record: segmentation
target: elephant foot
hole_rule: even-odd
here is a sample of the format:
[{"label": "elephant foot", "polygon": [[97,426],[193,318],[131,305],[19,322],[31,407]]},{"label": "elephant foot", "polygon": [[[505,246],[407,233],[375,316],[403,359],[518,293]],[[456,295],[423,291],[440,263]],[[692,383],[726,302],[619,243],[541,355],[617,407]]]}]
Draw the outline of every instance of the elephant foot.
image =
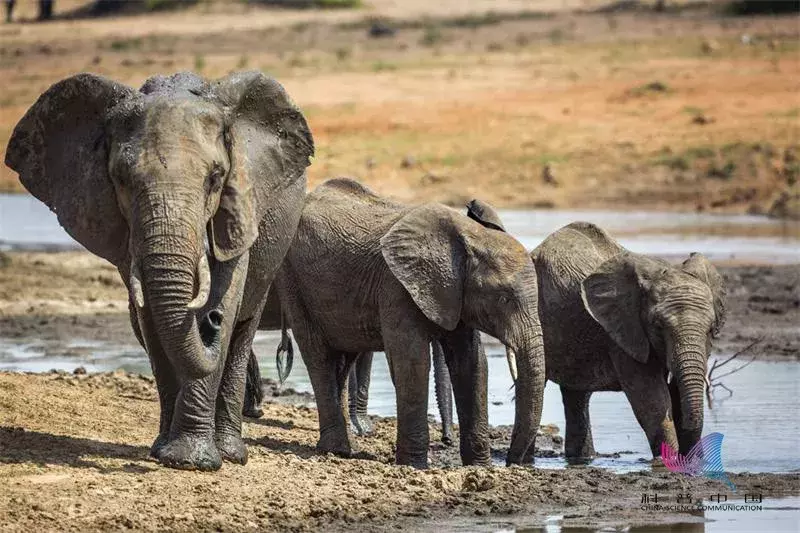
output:
[{"label": "elephant foot", "polygon": [[243,408],[242,413],[244,417],[253,418],[260,418],[264,416],[264,411],[260,405],[249,405],[245,404]]},{"label": "elephant foot", "polygon": [[365,436],[371,434],[373,431],[373,426],[371,421],[364,415],[357,415],[351,417],[351,427],[353,432],[358,436]]},{"label": "elephant foot", "polygon": [[452,429],[444,429],[442,433],[441,441],[445,446],[450,447],[454,446],[455,441]]},{"label": "elephant foot", "polygon": [[352,445],[346,431],[342,432],[331,432],[322,433],[316,447],[318,451],[325,453],[331,453],[339,456],[346,457],[352,456]]},{"label": "elephant foot", "polygon": [[223,460],[237,464],[246,465],[248,458],[248,450],[240,435],[224,434],[217,434],[215,439],[217,448]]},{"label": "elephant foot", "polygon": [[168,437],[164,434],[159,434],[156,438],[151,446],[149,454],[151,458],[159,459],[164,448],[168,443]]},{"label": "elephant foot", "polygon": [[396,464],[410,466],[416,469],[428,469],[428,460],[427,451],[424,453],[418,453],[412,454],[396,452]]},{"label": "elephant foot", "polygon": [[184,470],[216,471],[222,466],[222,459],[211,435],[181,435],[162,447],[158,459],[160,463],[167,467]]}]

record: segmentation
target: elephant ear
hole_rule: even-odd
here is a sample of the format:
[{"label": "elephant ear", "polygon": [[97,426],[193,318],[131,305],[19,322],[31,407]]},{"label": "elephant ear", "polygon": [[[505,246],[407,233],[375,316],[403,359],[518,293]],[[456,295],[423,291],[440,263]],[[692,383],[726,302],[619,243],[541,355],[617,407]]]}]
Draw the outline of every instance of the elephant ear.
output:
[{"label": "elephant ear", "polygon": [[698,279],[708,285],[712,292],[715,318],[712,328],[712,334],[715,338],[719,333],[724,324],[726,316],[725,304],[726,292],[726,288],[724,280],[717,270],[705,256],[699,253],[692,253],[687,260],[683,262],[682,267],[683,271]]},{"label": "elephant ear", "polygon": [[453,216],[461,216],[444,206],[436,204],[426,204],[410,211],[392,226],[380,241],[382,254],[391,272],[400,282],[426,317],[448,331],[455,329],[460,319],[463,300],[463,290],[466,267],[466,253],[464,244],[457,231],[453,220]]},{"label": "elephant ear", "polygon": [[641,279],[637,271],[636,258],[626,253],[615,256],[601,264],[597,269],[584,279],[581,285],[581,295],[585,309],[603,328],[610,337],[628,354],[641,364],[647,362],[649,354],[649,340],[642,325],[641,310],[643,291]]},{"label": "elephant ear", "polygon": [[211,92],[230,112],[230,123],[227,136],[231,160],[231,170],[222,191],[219,207],[211,223],[214,256],[222,262],[242,254],[258,237],[258,224],[275,201],[270,196],[274,190],[305,179],[305,171],[314,153],[313,139],[305,118],[279,83],[257,71],[234,73],[214,83]]},{"label": "elephant ear", "polygon": [[82,73],[65,79],[55,84],[43,93],[17,124],[6,149],[5,164],[17,172],[24,187],[57,214],[59,222],[71,236],[90,251],[118,266],[126,263],[128,242],[127,225],[118,207],[113,185],[108,174],[108,157],[106,145],[106,118],[112,108],[124,101],[136,97],[135,90],[93,74]]},{"label": "elephant ear", "polygon": [[505,232],[505,229],[499,216],[491,205],[479,199],[472,199],[467,205],[467,216],[483,225],[485,227]]}]

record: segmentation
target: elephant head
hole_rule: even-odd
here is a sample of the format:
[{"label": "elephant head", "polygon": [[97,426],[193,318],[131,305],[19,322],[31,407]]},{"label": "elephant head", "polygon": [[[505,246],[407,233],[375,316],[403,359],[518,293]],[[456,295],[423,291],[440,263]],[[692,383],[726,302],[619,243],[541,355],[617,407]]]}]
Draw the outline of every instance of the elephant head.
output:
[{"label": "elephant head", "polygon": [[536,274],[533,263],[522,245],[505,232],[492,229],[439,204],[427,204],[407,212],[381,239],[382,254],[395,278],[400,281],[424,315],[435,324],[448,331],[455,329],[459,323],[484,332],[498,339],[515,354],[519,373],[516,383],[516,412],[514,432],[508,458],[508,463],[520,463],[535,438],[540,418],[545,377],[544,370],[544,352],[538,310]]},{"label": "elephant head", "polygon": [[583,281],[581,291],[584,307],[621,349],[638,363],[645,364],[654,356],[665,364],[665,375],[675,376],[679,396],[680,413],[674,413],[681,452],[686,453],[700,439],[703,427],[705,378],[712,337],[717,335],[725,320],[724,298],[725,294],[723,280],[713,265],[702,254],[693,254],[680,266],[673,266],[662,261],[626,252],[608,259]]},{"label": "elephant head", "polygon": [[222,317],[208,301],[211,285],[207,243],[212,261],[225,262],[243,255],[258,237],[258,224],[269,207],[271,189],[304,178],[314,143],[304,118],[279,83],[257,72],[243,72],[210,82],[190,73],[149,79],[139,91],[93,74],[79,74],[60,81],[44,92],[17,125],[7,147],[6,164],[19,173],[22,184],[53,211],[67,232],[90,251],[114,263],[128,285],[131,301],[138,313],[149,312],[159,340],[181,379],[199,379],[215,371],[220,359],[218,332],[223,320],[233,321],[233,316]]}]

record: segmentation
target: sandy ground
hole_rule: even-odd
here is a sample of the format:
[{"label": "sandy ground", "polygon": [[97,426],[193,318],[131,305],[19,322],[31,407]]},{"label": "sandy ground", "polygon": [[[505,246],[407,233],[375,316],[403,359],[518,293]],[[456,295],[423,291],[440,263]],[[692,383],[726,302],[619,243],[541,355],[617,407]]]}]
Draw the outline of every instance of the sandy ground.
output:
[{"label": "sandy ground", "polygon": [[[161,467],[146,457],[158,420],[157,397],[152,378],[126,374],[75,375],[63,372],[46,374],[0,374],[0,518],[0,530],[64,530],[77,531],[131,528],[139,530],[333,530],[383,531],[396,529],[427,530],[457,528],[495,530],[514,525],[537,524],[553,513],[566,516],[564,525],[594,526],[702,520],[702,514],[641,511],[641,495],[654,492],[671,499],[688,492],[705,499],[725,489],[719,482],[686,478],[661,471],[617,475],[591,467],[552,471],[513,467],[481,469],[460,467],[456,451],[432,442],[430,453],[432,470],[421,472],[391,465],[395,430],[393,419],[376,419],[377,434],[356,440],[361,451],[351,460],[316,454],[317,422],[310,396],[270,389],[265,417],[244,424],[251,459],[246,467],[226,465],[216,474],[176,472]],[[64,351],[66,342],[79,338],[134,344],[125,310],[125,291],[112,266],[84,252],[45,253],[18,252],[0,255],[0,335],[15,342],[46,339],[54,352]],[[764,340],[751,352],[760,357],[800,358],[797,325],[800,321],[800,266],[722,266],[722,271],[729,283],[728,321],[716,349],[733,351],[762,336]],[[752,490],[773,497],[800,493],[800,474],[784,475],[733,475],[739,494]],[[509,427],[492,429],[493,457],[502,464],[510,440]],[[551,456],[561,451],[561,438],[550,427],[538,442],[541,452]],[[431,435],[439,435],[439,428],[432,424]]]},{"label": "sandy ground", "polygon": [[[52,341],[50,349],[64,352],[63,344],[75,339],[90,339],[130,345],[136,345],[128,320],[126,291],[116,270],[108,263],[86,252],[41,253],[35,252],[12,252],[0,254],[0,336],[22,342],[27,340]],[[747,353],[760,357],[800,359],[800,338],[797,327],[800,322],[800,265],[772,266],[745,265],[731,266],[719,265],[728,285],[727,322],[714,346],[716,352],[733,353],[756,341],[760,341]]]},{"label": "sandy ground", "polygon": [[[800,215],[797,180],[800,173],[798,25],[793,17],[727,17],[712,8],[692,8],[656,14],[646,9],[595,10],[611,2],[544,0],[409,2],[377,0],[358,10],[320,11],[275,10],[242,3],[205,3],[188,11],[103,19],[59,20],[47,24],[17,23],[0,26],[0,146],[5,146],[14,124],[42,91],[62,77],[87,69],[135,86],[153,74],[192,69],[213,78],[233,70],[257,68],[276,76],[305,111],[316,139],[317,153],[309,172],[311,186],[337,174],[357,177],[378,192],[405,201],[432,199],[455,205],[477,196],[502,206],[649,208]],[[368,29],[373,18],[385,20],[397,32],[390,37],[370,38]],[[0,164],[0,190],[21,190],[15,174]]]},{"label": "sandy ground", "polygon": [[[49,530],[78,531],[119,529],[196,531],[287,530],[331,530],[385,531],[399,529],[431,531],[458,524],[486,530],[542,521],[547,514],[565,514],[565,525],[600,525],[672,521],[702,521],[702,515],[640,511],[642,494],[658,493],[663,501],[689,492],[701,500],[718,493],[730,494],[720,482],[680,476],[663,471],[618,475],[590,467],[553,471],[523,467],[504,468],[442,467],[435,444],[431,452],[433,468],[424,472],[391,465],[395,429],[394,420],[378,420],[376,435],[358,439],[359,458],[346,459],[316,454],[317,423],[314,409],[277,403],[266,404],[264,419],[246,421],[244,429],[251,459],[245,467],[226,465],[217,473],[180,472],[161,467],[146,457],[158,421],[156,392],[152,379],[123,373],[82,376],[52,374],[28,375],[0,373],[0,503],[1,529],[11,531]],[[758,492],[771,497],[800,494],[800,474],[780,475],[731,475],[740,497],[746,492]],[[495,430],[493,441],[502,449],[508,448],[508,430]]]}]

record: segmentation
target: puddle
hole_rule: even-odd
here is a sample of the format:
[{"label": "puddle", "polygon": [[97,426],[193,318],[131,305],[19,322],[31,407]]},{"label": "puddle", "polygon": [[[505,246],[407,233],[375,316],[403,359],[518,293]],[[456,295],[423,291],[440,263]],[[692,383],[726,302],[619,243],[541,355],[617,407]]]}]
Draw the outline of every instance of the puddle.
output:
[{"label": "puddle", "polygon": [[[784,532],[797,532],[800,525],[800,497],[788,498],[765,498],[761,504],[744,504],[743,500],[735,502],[739,506],[750,508],[746,510],[706,510],[691,514],[691,521],[662,524],[636,525],[596,528],[561,526],[564,516],[550,516],[540,525],[533,527],[525,527],[494,529],[486,529],[498,533],[599,533],[614,532],[637,533],[751,533],[760,531],[773,533]],[[712,502],[703,502],[707,505],[716,505]]]}]

